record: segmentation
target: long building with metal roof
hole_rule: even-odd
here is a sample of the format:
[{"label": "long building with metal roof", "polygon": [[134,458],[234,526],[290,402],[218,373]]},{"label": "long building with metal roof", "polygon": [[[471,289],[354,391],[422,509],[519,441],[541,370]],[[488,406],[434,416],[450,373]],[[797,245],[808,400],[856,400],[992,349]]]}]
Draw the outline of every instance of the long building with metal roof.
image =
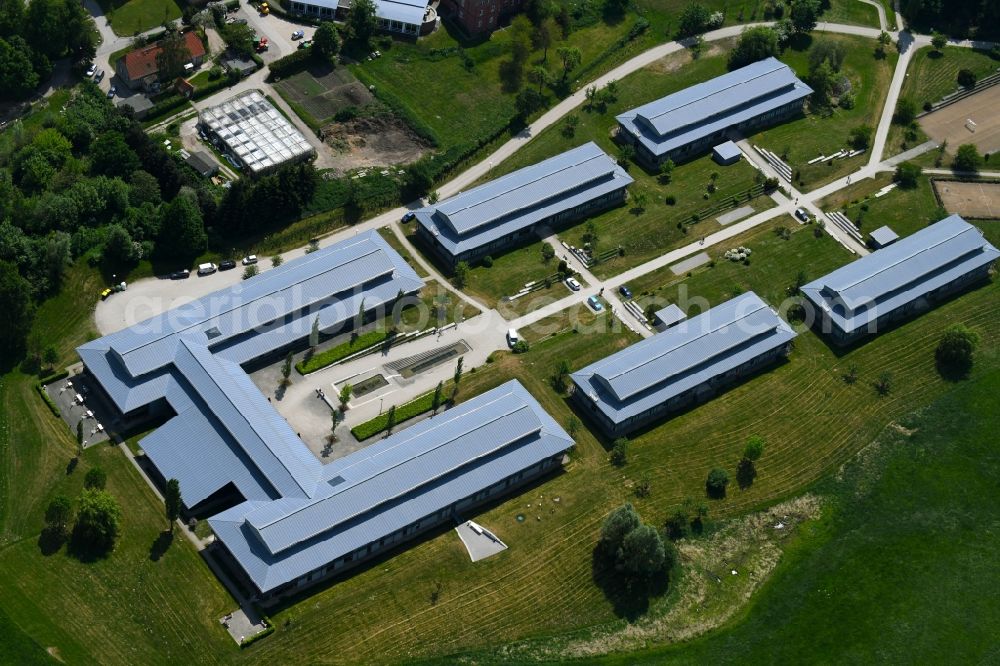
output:
[{"label": "long building with metal roof", "polygon": [[250,379],[242,365],[280,356],[286,351],[304,345],[316,320],[324,334],[348,329],[361,308],[377,316],[422,287],[424,282],[376,231],[370,231],[338,243],[79,347],[86,383],[122,414],[123,429],[154,420],[162,424],[138,443],[161,480],[178,479],[185,507],[195,515],[216,515],[209,520],[221,544],[263,599],[294,590],[352,565],[442,523],[556,467],[573,441],[517,382],[511,382],[329,464],[321,463]]},{"label": "long building with metal roof", "polygon": [[987,279],[991,267],[1000,255],[1000,251],[986,240],[980,230],[957,215],[952,215],[871,254],[857,260],[803,286],[801,290],[812,307],[814,326],[837,344],[847,344],[924,310],[933,304],[977,282]]},{"label": "long building with metal roof", "polygon": [[577,404],[610,437],[622,436],[651,423],[672,412],[707,399],[725,386],[786,355],[796,334],[776,312],[753,292],[748,292],[590,365],[570,375],[575,386],[573,397]]},{"label": "long building with metal roof", "polygon": [[453,522],[456,517],[558,467],[573,441],[516,379],[323,467],[323,480],[311,498],[262,502],[251,499],[208,519],[218,539],[262,597],[285,594],[383,554],[399,544],[436,527]]},{"label": "long building with metal roof", "polygon": [[592,141],[561,154],[524,168],[415,212],[418,235],[445,264],[452,266],[461,261],[470,262],[523,243],[533,236],[537,227],[544,224],[557,226],[603,211],[624,201],[626,188],[634,180]]},{"label": "long building with metal roof", "polygon": [[692,159],[735,134],[744,134],[781,121],[801,113],[804,100],[813,90],[799,79],[790,67],[771,57],[656,100],[617,116],[620,138],[635,147],[637,158],[644,163],[655,167],[669,159],[676,162]]}]

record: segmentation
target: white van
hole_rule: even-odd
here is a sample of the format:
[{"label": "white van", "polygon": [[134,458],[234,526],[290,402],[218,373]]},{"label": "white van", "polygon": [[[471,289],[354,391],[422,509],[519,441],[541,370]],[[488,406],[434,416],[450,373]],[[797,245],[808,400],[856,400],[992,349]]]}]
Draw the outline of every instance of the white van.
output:
[{"label": "white van", "polygon": [[210,263],[204,263],[199,265],[197,270],[199,276],[209,275],[214,273],[217,271],[217,267],[214,263],[208,262]]},{"label": "white van", "polygon": [[518,330],[512,328],[507,331],[506,337],[508,345],[513,348],[517,343],[519,339]]}]

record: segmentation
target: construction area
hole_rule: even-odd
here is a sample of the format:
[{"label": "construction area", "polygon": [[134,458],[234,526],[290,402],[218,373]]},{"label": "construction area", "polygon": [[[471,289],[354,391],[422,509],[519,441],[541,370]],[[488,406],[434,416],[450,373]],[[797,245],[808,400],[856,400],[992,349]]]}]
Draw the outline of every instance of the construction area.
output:
[{"label": "construction area", "polygon": [[1000,85],[995,85],[927,114],[920,119],[920,124],[925,133],[938,144],[943,144],[946,140],[949,147],[956,147],[963,144],[974,144],[981,153],[992,153],[1000,150],[1000,115],[996,111],[1000,103]]},{"label": "construction area", "polygon": [[244,169],[253,175],[260,175],[271,171],[285,164],[306,160],[315,156],[315,151],[306,138],[257,90],[251,90],[236,96],[216,106],[204,109],[199,114],[199,129],[205,132],[214,145],[228,157],[236,168]]},{"label": "construction area", "polygon": [[966,218],[983,219],[1000,219],[1000,182],[963,182],[948,180],[935,180],[933,182],[935,193],[943,207]]}]

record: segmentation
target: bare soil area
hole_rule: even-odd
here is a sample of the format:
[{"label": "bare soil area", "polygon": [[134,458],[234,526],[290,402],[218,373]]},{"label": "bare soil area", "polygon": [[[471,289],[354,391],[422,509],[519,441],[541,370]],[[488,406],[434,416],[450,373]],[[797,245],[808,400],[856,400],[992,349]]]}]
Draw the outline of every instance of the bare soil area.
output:
[{"label": "bare soil area", "polygon": [[1000,85],[995,85],[962,100],[925,116],[920,120],[920,124],[927,135],[940,144],[945,141],[952,150],[963,144],[974,144],[981,153],[992,153],[1000,150],[1000,115],[996,110],[1000,104]]},{"label": "bare soil area", "polygon": [[956,213],[966,218],[993,219],[1000,218],[1000,183],[987,183],[963,182],[944,180],[933,180],[934,189],[944,208],[952,213]]},{"label": "bare soil area", "polygon": [[384,114],[376,116],[355,118],[348,121],[331,123],[323,128],[322,139],[338,153],[334,158],[336,171],[344,172],[363,167],[375,167],[406,164],[417,160],[429,150],[430,146],[414,132],[403,120],[392,114]]}]

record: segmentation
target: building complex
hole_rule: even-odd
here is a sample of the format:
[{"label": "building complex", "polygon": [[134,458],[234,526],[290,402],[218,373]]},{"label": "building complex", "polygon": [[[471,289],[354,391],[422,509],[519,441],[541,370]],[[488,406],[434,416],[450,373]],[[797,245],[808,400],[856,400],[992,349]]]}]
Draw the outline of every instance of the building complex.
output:
[{"label": "building complex", "polygon": [[627,187],[634,180],[592,141],[566,152],[492,181],[415,212],[418,236],[437,257],[449,267],[461,261],[471,262],[527,242],[541,225],[556,227],[605,210],[624,201]]},{"label": "building complex", "polygon": [[1000,251],[984,239],[982,232],[957,215],[952,215],[805,285],[801,289],[813,311],[814,325],[838,344],[848,344],[928,308],[934,303],[988,277],[990,268],[1000,255]]},{"label": "building complex", "polygon": [[124,428],[161,424],[139,443],[160,481],[178,479],[185,508],[193,515],[207,515],[223,552],[261,600],[284,594],[353,566],[557,467],[572,441],[518,382],[510,382],[410,428],[324,466],[247,376],[245,366],[279,359],[289,350],[306,346],[315,324],[326,335],[354,327],[360,309],[376,317],[423,287],[422,279],[374,230],[304,256],[255,277],[79,347],[88,382],[121,416]]},{"label": "building complex", "polygon": [[[159,41],[129,52],[119,58],[114,65],[116,75],[131,89],[158,92],[162,82],[159,59],[162,49]],[[185,70],[192,71],[201,65],[206,55],[206,49],[196,31],[190,30],[181,37],[183,48],[187,53],[189,58]]]},{"label": "building complex", "polygon": [[697,157],[729,139],[787,119],[801,113],[805,99],[813,90],[797,78],[790,67],[771,57],[646,104],[617,116],[619,126],[618,139],[635,147],[637,159],[649,167],[656,168],[668,159],[679,162]]},{"label": "building complex", "polygon": [[[375,0],[375,14],[379,29],[405,36],[416,37],[430,33],[437,23],[437,13],[428,0]],[[290,0],[287,6],[294,13],[321,19],[334,20],[343,20],[347,18],[351,5],[351,0]]]},{"label": "building complex", "polygon": [[573,400],[609,438],[623,436],[660,419],[670,413],[706,400],[722,388],[786,355],[796,334],[776,312],[753,292],[748,292],[626,348],[571,374],[574,385]]}]

